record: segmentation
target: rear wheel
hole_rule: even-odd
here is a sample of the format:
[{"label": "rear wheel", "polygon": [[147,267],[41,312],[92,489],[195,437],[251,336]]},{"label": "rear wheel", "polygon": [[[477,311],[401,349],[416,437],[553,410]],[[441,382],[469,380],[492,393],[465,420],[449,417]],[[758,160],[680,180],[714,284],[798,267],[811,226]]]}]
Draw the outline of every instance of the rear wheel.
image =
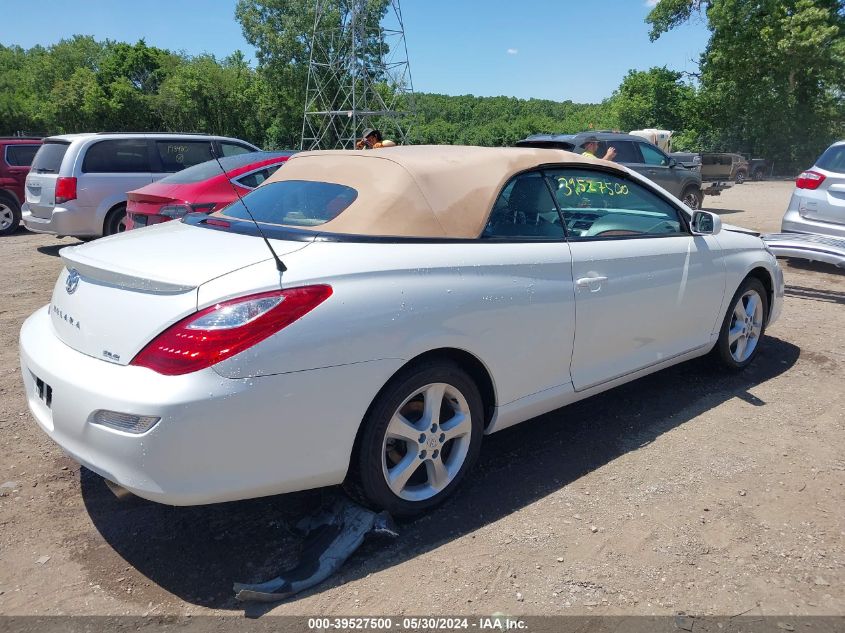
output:
[{"label": "rear wheel", "polygon": [[20,207],[14,199],[6,195],[0,196],[0,237],[14,233],[18,229],[21,219],[21,212]]},{"label": "rear wheel", "polygon": [[737,370],[745,367],[752,362],[758,351],[759,342],[765,332],[765,322],[768,312],[768,296],[762,283],[753,276],[744,280],[732,298],[721,328],[719,338],[714,352],[726,367]]},{"label": "rear wheel", "polygon": [[753,179],[756,181],[761,181],[765,179],[765,173],[764,169],[761,168],[756,170],[753,173]]},{"label": "rear wheel", "polygon": [[110,235],[126,231],[126,205],[119,205],[110,211],[104,223],[104,235]]},{"label": "rear wheel", "polygon": [[408,517],[430,510],[451,495],[477,459],[483,434],[482,401],[477,387],[468,375],[454,363],[445,360],[427,362],[402,371],[392,380],[377,398],[363,423],[363,427],[344,487],[350,495],[368,506],[389,512],[397,517]]},{"label": "rear wheel", "polygon": [[689,208],[693,210],[697,210],[701,208],[703,199],[703,195],[700,189],[694,186],[690,186],[684,190],[681,200]]}]

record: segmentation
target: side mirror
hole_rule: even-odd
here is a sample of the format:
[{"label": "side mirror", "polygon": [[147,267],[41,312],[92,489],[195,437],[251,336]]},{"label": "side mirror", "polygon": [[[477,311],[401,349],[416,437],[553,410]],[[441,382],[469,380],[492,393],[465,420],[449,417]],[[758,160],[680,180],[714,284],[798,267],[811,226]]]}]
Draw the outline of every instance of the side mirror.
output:
[{"label": "side mirror", "polygon": [[713,213],[699,210],[694,212],[692,217],[691,228],[694,235],[715,235],[719,233],[722,227],[722,222],[720,217]]},{"label": "side mirror", "polygon": [[673,168],[677,166],[678,163],[677,162],[674,158],[670,158],[669,161],[668,166],[669,168]]}]

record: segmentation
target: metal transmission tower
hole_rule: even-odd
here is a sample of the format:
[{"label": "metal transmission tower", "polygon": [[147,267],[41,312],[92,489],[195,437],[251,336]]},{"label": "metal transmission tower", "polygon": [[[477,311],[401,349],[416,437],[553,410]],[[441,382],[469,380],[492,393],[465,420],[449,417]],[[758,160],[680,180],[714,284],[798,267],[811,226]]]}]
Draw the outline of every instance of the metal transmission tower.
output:
[{"label": "metal transmission tower", "polygon": [[413,88],[401,9],[399,0],[316,0],[315,22],[312,36],[302,133],[302,149],[353,149],[364,128],[369,127],[381,130],[385,137],[406,144],[414,111]]}]

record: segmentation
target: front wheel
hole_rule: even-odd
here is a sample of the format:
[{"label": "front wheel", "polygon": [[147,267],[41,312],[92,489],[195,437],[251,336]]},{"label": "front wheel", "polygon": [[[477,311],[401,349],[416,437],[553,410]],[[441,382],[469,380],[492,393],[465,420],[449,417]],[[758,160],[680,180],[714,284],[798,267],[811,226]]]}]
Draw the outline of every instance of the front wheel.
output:
[{"label": "front wheel", "polygon": [[696,210],[700,209],[703,201],[703,195],[700,188],[692,186],[684,190],[681,200],[689,209]]},{"label": "front wheel", "polygon": [[739,370],[750,364],[758,352],[759,342],[765,330],[765,322],[768,312],[768,296],[762,283],[756,278],[750,277],[745,279],[732,298],[728,311],[723,321],[715,352],[724,365],[732,369]]},{"label": "front wheel", "polygon": [[740,171],[736,173],[735,179],[735,183],[738,184],[742,184],[745,182],[746,178],[746,174],[744,171]]},{"label": "front wheel", "polygon": [[387,511],[396,517],[410,517],[431,509],[451,495],[477,459],[483,432],[483,405],[477,386],[465,372],[455,364],[446,360],[429,362],[403,370],[387,386],[377,398],[366,418],[344,487],[353,498],[373,508]]}]

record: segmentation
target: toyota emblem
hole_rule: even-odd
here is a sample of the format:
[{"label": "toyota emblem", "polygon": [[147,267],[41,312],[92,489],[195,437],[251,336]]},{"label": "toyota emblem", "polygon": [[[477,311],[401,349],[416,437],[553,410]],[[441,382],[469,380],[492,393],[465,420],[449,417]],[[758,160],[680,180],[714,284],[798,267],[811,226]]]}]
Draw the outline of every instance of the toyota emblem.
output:
[{"label": "toyota emblem", "polygon": [[70,269],[68,276],[66,280],[66,290],[68,294],[73,294],[76,290],[80,279],[80,275],[76,269]]}]

